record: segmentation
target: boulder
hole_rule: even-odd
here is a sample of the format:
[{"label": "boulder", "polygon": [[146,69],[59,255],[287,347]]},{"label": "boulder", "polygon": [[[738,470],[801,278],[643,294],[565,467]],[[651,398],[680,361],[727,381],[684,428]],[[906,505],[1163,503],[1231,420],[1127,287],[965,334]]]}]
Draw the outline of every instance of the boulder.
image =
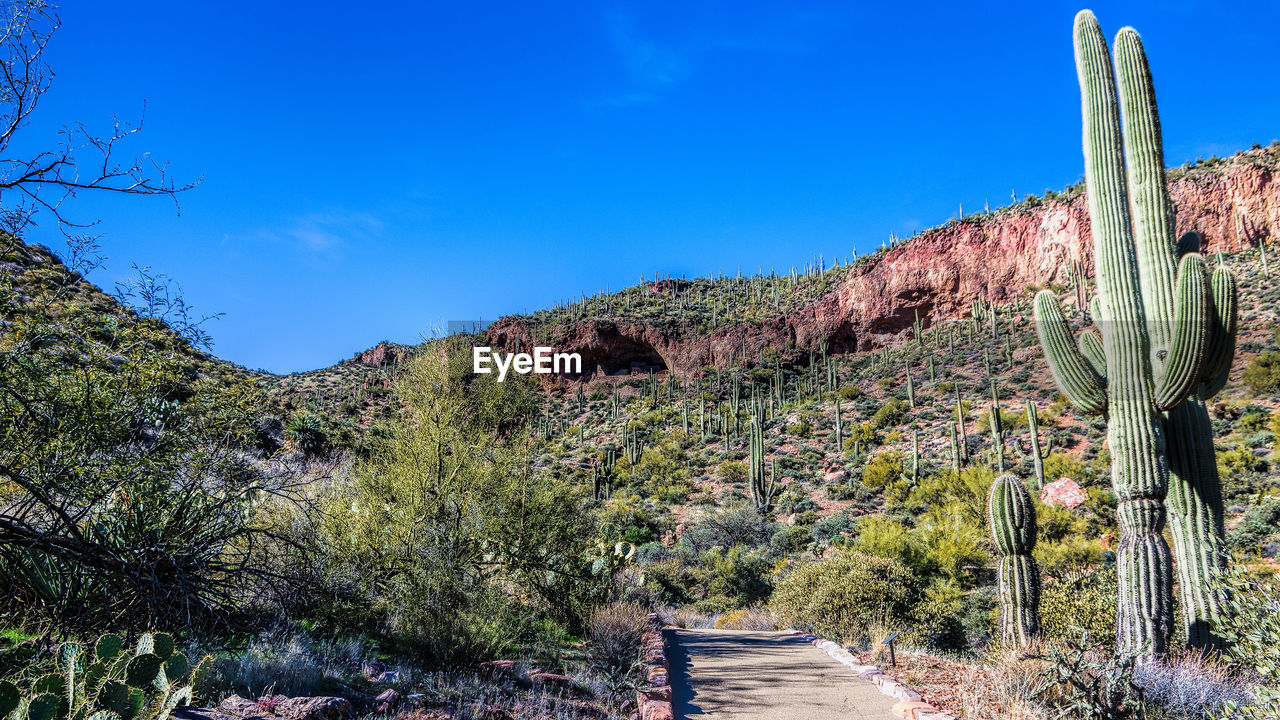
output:
[{"label": "boulder", "polygon": [[275,715],[290,720],[342,720],[352,715],[352,707],[350,702],[344,698],[332,696],[318,696],[316,697],[306,697],[286,698],[277,702],[274,708]]},{"label": "boulder", "polygon": [[1042,502],[1047,505],[1064,507],[1070,509],[1078,507],[1087,501],[1088,497],[1084,490],[1072,479],[1065,477],[1047,484],[1042,488],[1040,497]]},{"label": "boulder", "polygon": [[264,712],[258,701],[241,697],[236,693],[222,700],[215,710],[228,715],[241,718],[251,718],[268,716],[270,712]]},{"label": "boulder", "polygon": [[400,693],[393,689],[388,688],[381,693],[375,698],[376,705],[376,711],[381,714],[387,714],[393,711],[399,703],[401,699]]}]

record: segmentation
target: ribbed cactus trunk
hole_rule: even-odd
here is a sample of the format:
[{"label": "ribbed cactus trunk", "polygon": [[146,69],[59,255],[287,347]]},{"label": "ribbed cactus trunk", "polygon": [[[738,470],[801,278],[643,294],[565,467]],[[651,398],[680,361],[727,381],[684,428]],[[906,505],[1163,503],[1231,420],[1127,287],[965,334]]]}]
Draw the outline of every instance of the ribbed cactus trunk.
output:
[{"label": "ribbed cactus trunk", "polygon": [[1172,624],[1172,560],[1162,534],[1166,520],[1165,499],[1170,485],[1164,413],[1178,408],[1199,387],[1210,350],[1209,324],[1214,315],[1204,260],[1193,251],[1177,259],[1160,145],[1160,132],[1150,77],[1137,33],[1126,27],[1117,35],[1115,69],[1097,19],[1087,10],[1077,14],[1074,32],[1075,54],[1082,96],[1085,171],[1098,292],[1094,316],[1100,331],[1100,343],[1086,335],[1077,349],[1068,323],[1052,292],[1042,291],[1036,298],[1037,332],[1059,388],[1084,412],[1108,414],[1107,433],[1121,536],[1117,554],[1118,575],[1117,649],[1157,656],[1166,652]]},{"label": "ribbed cactus trunk", "polygon": [[998,558],[998,597],[1000,605],[1000,628],[1002,644],[1007,647],[1027,646],[1040,633],[1039,608],[1041,587],[1038,567],[1033,557],[1037,533],[1035,512],[1030,496],[1022,481],[1012,475],[1002,475],[996,479],[991,488],[988,499],[988,521],[992,539]]}]

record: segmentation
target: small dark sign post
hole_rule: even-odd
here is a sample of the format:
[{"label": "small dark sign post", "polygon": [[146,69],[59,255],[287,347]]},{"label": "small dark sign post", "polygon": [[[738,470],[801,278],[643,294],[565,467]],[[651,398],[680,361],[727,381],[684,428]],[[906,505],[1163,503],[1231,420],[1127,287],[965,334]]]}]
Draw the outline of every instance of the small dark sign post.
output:
[{"label": "small dark sign post", "polygon": [[896,667],[896,659],[894,649],[894,640],[899,636],[896,632],[889,635],[882,643],[883,645],[887,645],[889,649],[891,662],[891,666]]}]

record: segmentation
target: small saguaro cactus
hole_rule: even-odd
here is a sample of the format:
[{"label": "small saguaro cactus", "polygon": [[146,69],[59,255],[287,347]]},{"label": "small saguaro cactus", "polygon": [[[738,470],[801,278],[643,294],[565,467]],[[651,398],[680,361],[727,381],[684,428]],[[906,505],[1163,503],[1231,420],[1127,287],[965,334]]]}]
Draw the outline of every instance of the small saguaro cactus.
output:
[{"label": "small saguaro cactus", "polygon": [[915,393],[913,377],[911,371],[910,365],[909,363],[904,366],[904,370],[906,378],[906,384],[909,407],[914,410],[916,406],[915,399]]},{"label": "small saguaro cactus", "polygon": [[1048,458],[1052,450],[1053,442],[1052,438],[1047,439],[1042,448],[1039,436],[1038,414],[1035,401],[1027,400],[1026,404],[1029,438],[1028,442],[1029,450],[1024,451],[1021,444],[1015,439],[1014,446],[1021,456],[1032,461],[1038,487],[1044,487],[1045,481],[1044,460]]},{"label": "small saguaro cactus", "polygon": [[1030,496],[1023,482],[1014,475],[1006,474],[997,478],[992,485],[988,499],[988,521],[993,543],[998,559],[998,591],[1000,607],[1000,627],[1002,643],[1007,647],[1026,646],[1039,634],[1039,624],[1040,581],[1038,568],[1033,556],[1037,532],[1035,512]]},{"label": "small saguaro cactus", "polygon": [[1007,438],[1007,434],[1004,429],[998,389],[993,378],[990,385],[992,400],[989,410],[989,428],[992,439],[992,455],[997,472],[1003,473],[1006,469],[1004,446]]},{"label": "small saguaro cactus", "polygon": [[748,431],[749,437],[750,461],[749,466],[749,482],[753,501],[757,510],[760,514],[765,515],[772,511],[773,498],[776,492],[775,480],[772,466],[766,476],[764,456],[763,429],[761,421],[752,415]]},{"label": "small saguaro cactus", "polygon": [[[1210,280],[1204,259],[1186,243],[1175,243],[1172,207],[1166,186],[1159,125],[1151,76],[1139,37],[1132,28],[1121,29],[1115,40],[1115,66],[1096,18],[1087,9],[1077,14],[1074,30],[1075,55],[1082,96],[1085,171],[1097,290],[1090,312],[1098,327],[1073,343],[1070,325],[1052,292],[1042,291],[1035,300],[1037,334],[1059,389],[1084,413],[1105,415],[1121,536],[1117,552],[1118,577],[1117,650],[1158,656],[1166,651],[1172,624],[1172,560],[1163,536],[1171,468],[1186,491],[1174,491],[1175,537],[1184,532],[1198,538],[1194,554],[1210,566],[1221,560],[1212,556],[1212,522],[1199,518],[1178,519],[1185,508],[1211,507],[1219,490],[1197,466],[1213,466],[1213,443],[1199,444],[1209,429],[1192,427],[1184,418],[1198,415],[1199,396],[1224,382],[1234,345],[1234,279],[1222,268]],[[1212,567],[1200,571],[1190,556],[1179,564],[1189,592],[1202,587]],[[1206,594],[1203,608],[1193,603],[1187,612],[1190,623],[1203,622],[1214,601]]]}]

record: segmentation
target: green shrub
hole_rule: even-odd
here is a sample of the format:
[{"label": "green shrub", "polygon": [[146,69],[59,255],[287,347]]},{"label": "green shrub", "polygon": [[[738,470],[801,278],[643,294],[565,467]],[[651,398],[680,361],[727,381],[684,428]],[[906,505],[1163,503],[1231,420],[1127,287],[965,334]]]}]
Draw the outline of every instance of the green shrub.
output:
[{"label": "green shrub", "polygon": [[773,560],[767,551],[739,546],[725,552],[718,547],[701,554],[700,563],[703,575],[701,581],[708,599],[719,598],[724,600],[726,609],[746,607],[757,604],[767,599],[772,591]]},{"label": "green shrub", "polygon": [[885,429],[900,425],[907,418],[906,404],[900,400],[893,398],[887,401],[875,412],[870,421],[871,426],[876,429]]},{"label": "green shrub", "polygon": [[[470,379],[468,353],[424,353],[408,363],[398,389],[405,405],[404,419],[369,459],[358,464],[349,479],[333,486],[320,522],[323,557],[330,558],[326,576],[341,584],[330,593],[341,601],[331,611],[347,628],[396,642],[439,664],[473,662],[503,650],[531,629],[534,614],[542,613],[579,632],[591,608],[608,594],[616,564],[606,562],[602,573],[590,554],[602,542],[583,506],[581,489],[548,474],[522,472],[528,463],[522,444],[504,442],[502,429],[508,421],[504,409],[520,409],[530,386],[521,380]],[[629,520],[644,512],[637,499],[620,492],[612,498],[605,512]],[[618,522],[609,533],[608,549],[623,539],[639,544],[651,529]]]},{"label": "green shrub", "polygon": [[800,565],[778,584],[771,600],[772,608],[786,624],[837,640],[866,641],[873,627],[905,628],[911,624],[913,608],[920,596],[920,580],[907,568],[895,560],[846,550],[826,559]]},{"label": "green shrub", "polygon": [[894,451],[886,451],[873,456],[864,469],[862,477],[862,482],[866,487],[874,489],[884,489],[890,484],[898,481],[903,471],[903,459],[901,453]]},{"label": "green shrub", "polygon": [[1092,639],[1109,645],[1114,643],[1118,587],[1115,566],[1108,566],[1081,573],[1076,577],[1068,579],[1048,579],[1043,586],[1040,609],[1041,627],[1045,638],[1053,640],[1065,640],[1079,635],[1072,628],[1084,629]]},{"label": "green shrub", "polygon": [[747,475],[746,468],[743,462],[735,460],[724,460],[718,467],[717,475],[725,482],[731,484],[743,481]]},{"label": "green shrub", "polygon": [[876,428],[870,423],[861,423],[852,426],[849,430],[849,434],[844,443],[844,449],[851,453],[857,443],[860,450],[864,452],[875,445],[879,443],[879,434]]},{"label": "green shrub", "polygon": [[1269,497],[1263,500],[1261,504],[1249,508],[1241,522],[1228,535],[1228,544],[1233,550],[1253,554],[1260,553],[1263,545],[1280,532],[1280,498]]},{"label": "green shrub", "polygon": [[1243,382],[1255,396],[1265,397],[1274,396],[1280,389],[1280,352],[1270,351],[1264,351],[1252,359],[1245,369],[1241,377]]},{"label": "green shrub", "polygon": [[803,551],[812,543],[814,538],[810,526],[797,524],[783,527],[772,537],[771,546],[775,552],[784,555]]},{"label": "green shrub", "polygon": [[851,400],[856,399],[863,394],[861,389],[856,385],[850,384],[846,384],[840,387],[839,393],[841,400]]}]

